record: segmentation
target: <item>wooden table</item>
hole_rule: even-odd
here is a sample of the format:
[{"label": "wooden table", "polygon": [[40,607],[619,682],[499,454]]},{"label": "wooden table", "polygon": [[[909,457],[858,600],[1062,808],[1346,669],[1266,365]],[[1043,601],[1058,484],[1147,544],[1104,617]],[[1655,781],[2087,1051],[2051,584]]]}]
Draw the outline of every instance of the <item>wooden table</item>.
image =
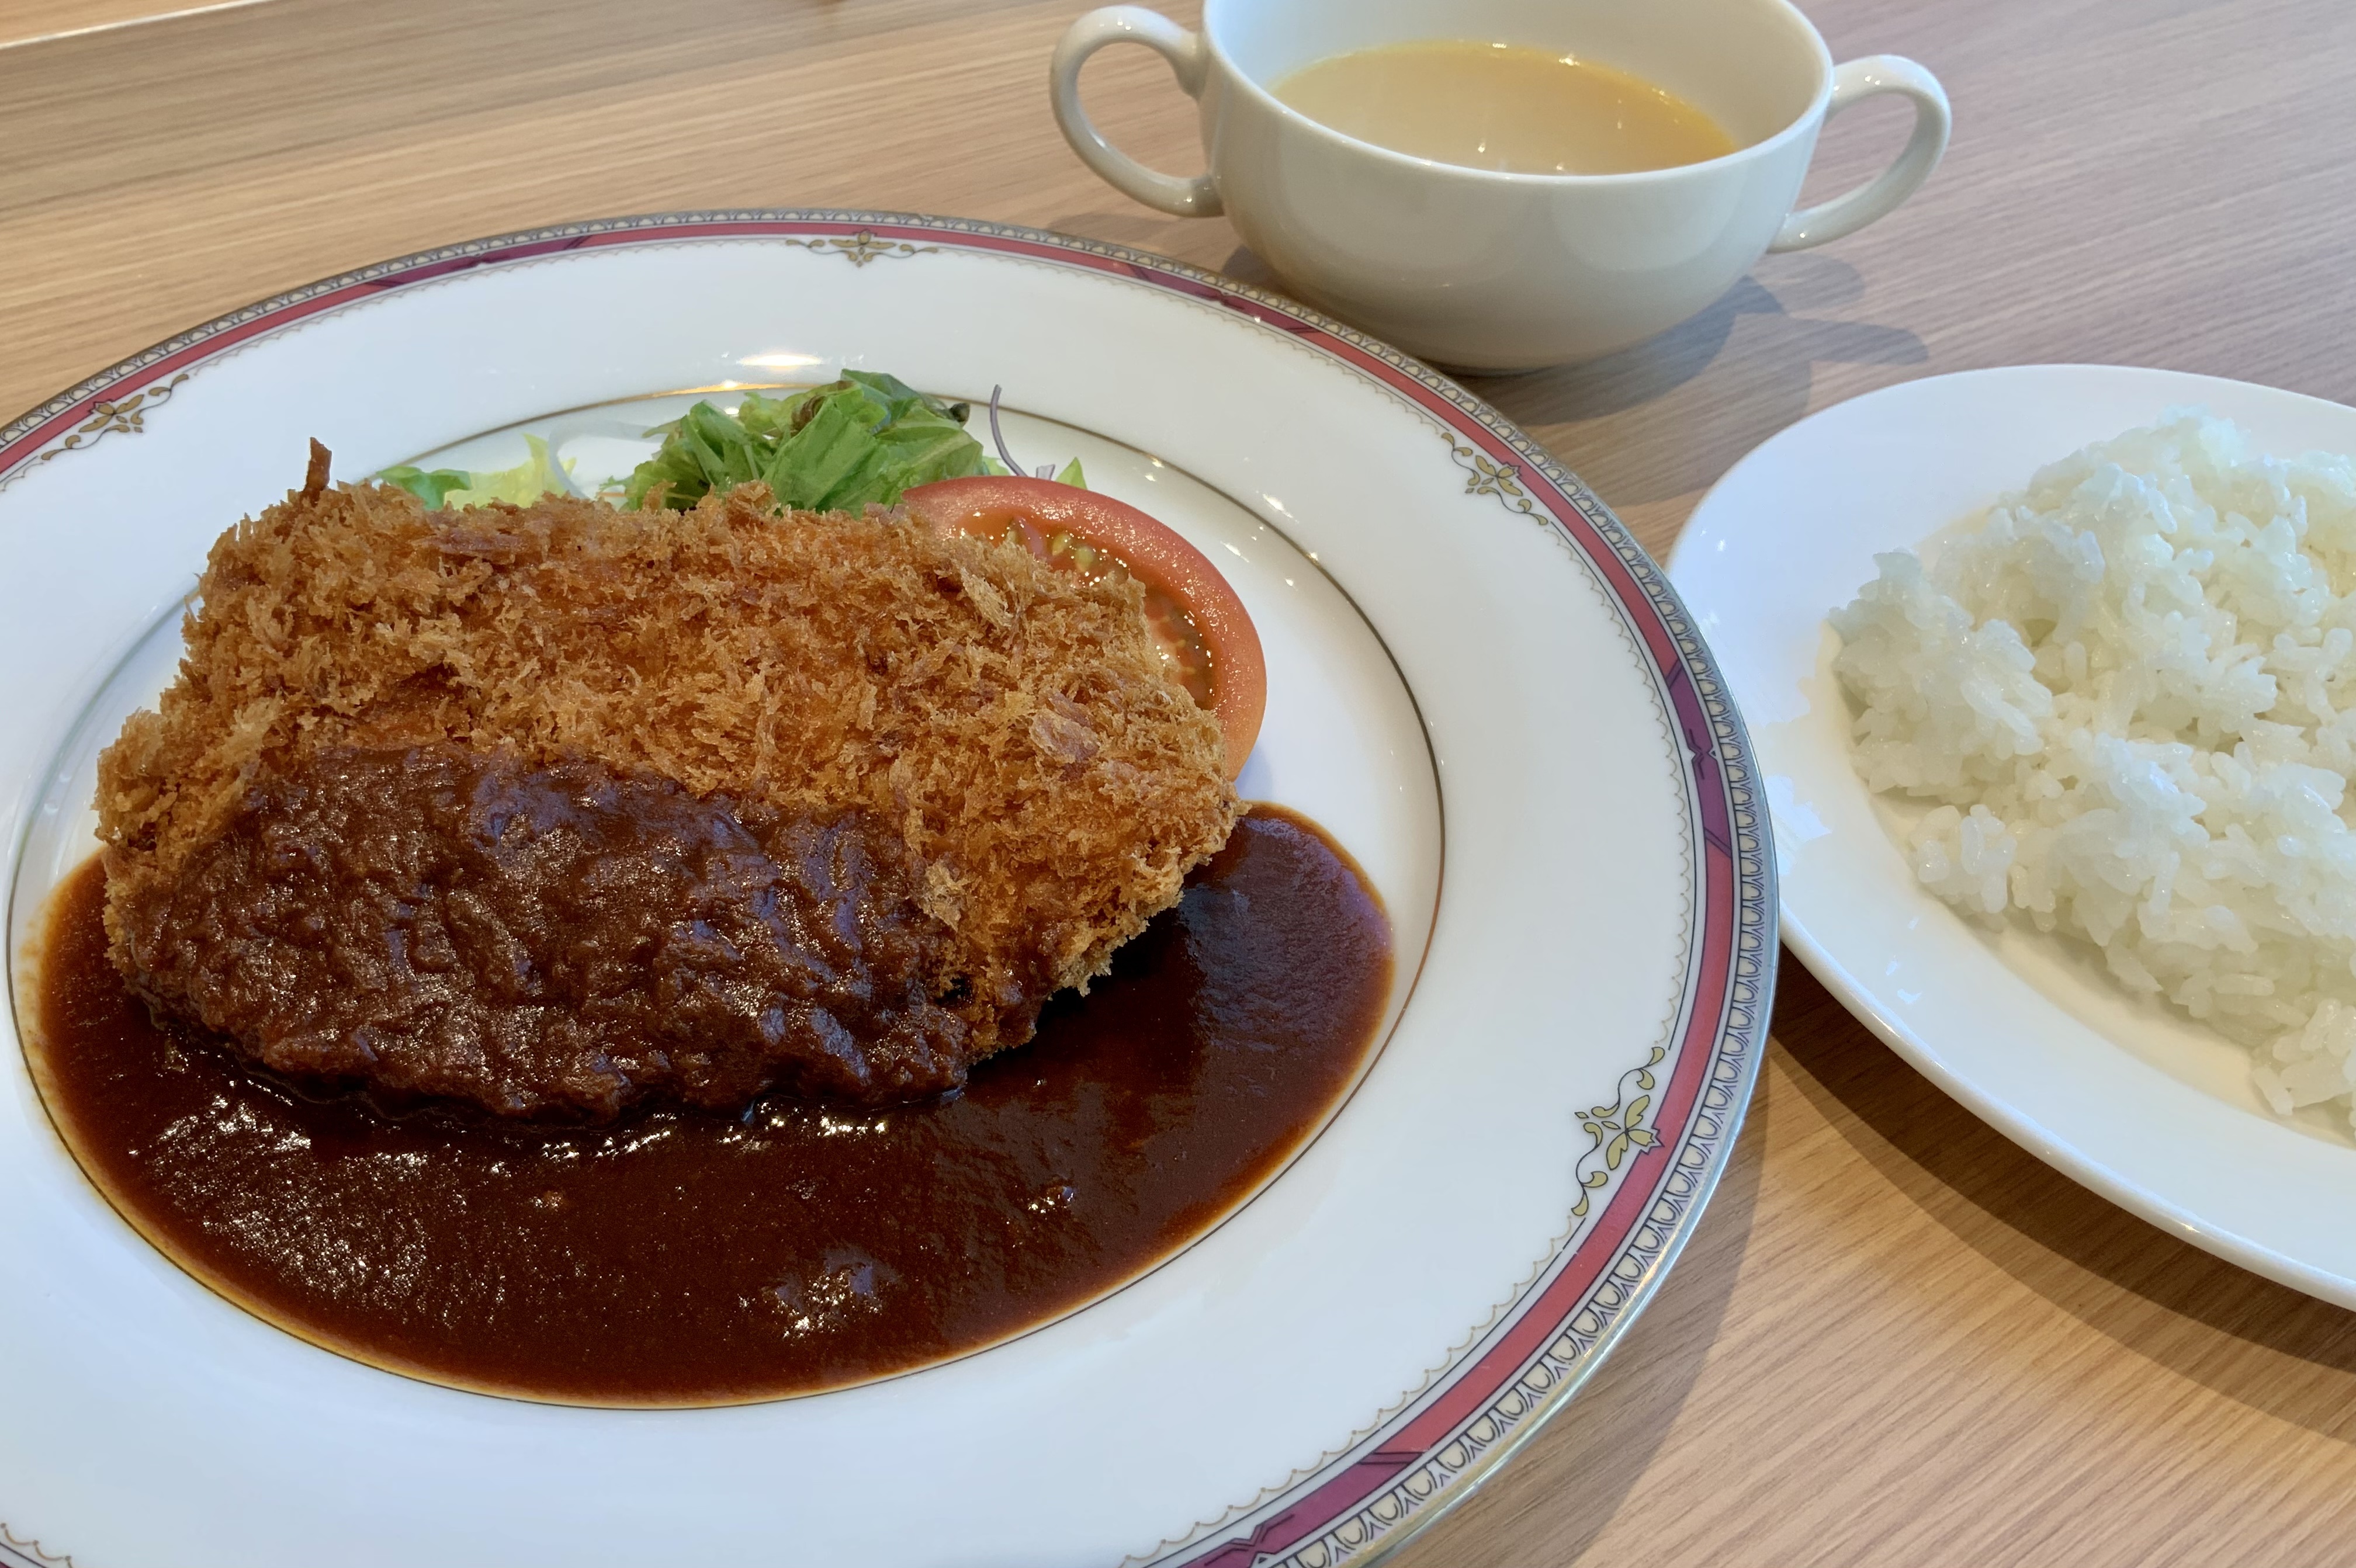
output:
[{"label": "wooden table", "polygon": [[[1973,1119],[1868,1035],[1795,964],[1785,965],[1766,1072],[1726,1181],[1660,1297],[1578,1402],[1494,1482],[1398,1555],[1403,1568],[1570,1564],[2325,1563],[2356,1556],[2356,1318],[2222,1264],[2076,1188]],[[433,244],[570,218],[700,206],[834,204],[974,215],[1123,241],[1263,279],[1226,223],[1154,216],[1099,186],[1062,146],[1045,106],[1045,56],[1083,0],[263,1],[0,48],[0,411],[16,411],[179,327],[312,278]],[[1944,167],[1897,217],[1818,252],[1770,259],[1699,319],[1606,363],[1477,386],[1578,470],[1660,552],[1704,489],[1748,448],[1809,411],[1916,375],[2019,361],[2122,361],[2228,375],[2356,402],[2356,7],[2344,0],[1818,0],[1812,9],[1839,56],[1901,50],[1936,69],[1954,95],[1957,133]],[[1173,172],[1199,167],[1190,108],[1148,59],[1114,54],[1090,67],[1090,99],[1118,140]],[[1896,144],[1903,111],[1866,107],[1829,133],[1812,192],[1852,183]],[[169,0],[5,0],[0,41],[163,10]]]}]

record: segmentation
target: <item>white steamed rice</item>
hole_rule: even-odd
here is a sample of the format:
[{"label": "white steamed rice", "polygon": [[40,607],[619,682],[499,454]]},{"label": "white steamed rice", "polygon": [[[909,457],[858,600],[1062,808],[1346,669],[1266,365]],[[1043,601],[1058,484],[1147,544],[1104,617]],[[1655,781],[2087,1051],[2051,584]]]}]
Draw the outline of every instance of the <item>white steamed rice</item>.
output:
[{"label": "white steamed rice", "polygon": [[2263,457],[2233,424],[2187,411],[2049,465],[1969,529],[1940,542],[1930,569],[1906,550],[1876,557],[1880,575],[1830,620],[1845,643],[1833,668],[1856,704],[1855,763],[1869,786],[1939,803],[1907,840],[1917,876],[1942,898],[1986,920],[2020,919],[2096,944],[2115,977],[2255,1048],[2254,1081],[2277,1113],[2326,1102],[2356,1117],[2356,811],[2348,783],[2356,767],[2356,462],[2346,456]]}]

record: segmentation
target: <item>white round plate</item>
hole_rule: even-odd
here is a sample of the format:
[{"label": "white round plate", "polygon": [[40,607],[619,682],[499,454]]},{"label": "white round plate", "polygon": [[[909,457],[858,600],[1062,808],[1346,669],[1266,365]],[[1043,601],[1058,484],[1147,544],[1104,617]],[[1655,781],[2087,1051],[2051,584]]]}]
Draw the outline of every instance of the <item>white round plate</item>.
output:
[{"label": "white round plate", "polygon": [[487,1398],[378,1371],[310,1347],[212,1296],[141,1241],[83,1181],[48,1125],[12,1037],[0,1055],[0,1561],[116,1568],[726,1562],[957,1568],[1365,1562],[1464,1494],[1571,1394],[1659,1281],[1719,1172],[1754,1073],[1775,952],[1772,876],[1740,724],[1665,582],[1597,500],[1489,409],[1395,352],[1287,304],[1174,262],[1028,230],[879,214],[726,212],[594,222],[459,246],[328,280],[164,343],[0,430],[0,792],[16,951],[27,950],[46,892],[91,848],[89,769],[97,749],[171,674],[178,608],[214,536],[298,482],[307,436],[330,445],[340,479],[433,453],[472,465],[513,460],[524,431],[548,433],[584,479],[622,470],[688,390],[826,379],[845,366],[887,370],[955,398],[1007,388],[1007,439],[1027,464],[1082,457],[1092,485],[1157,512],[1226,570],[1266,640],[1271,701],[1243,790],[1315,816],[1368,869],[1393,915],[1399,956],[1390,1029],[1354,1093],[1280,1172],[1205,1236],[1111,1294],[1015,1339],[923,1371],[836,1392],[727,1409],[615,1412]]},{"label": "white round plate", "polygon": [[2270,1115],[2250,1083],[2248,1052],[2161,1007],[2130,998],[2085,952],[2017,928],[1992,934],[1965,921],[1916,882],[1901,845],[1921,809],[1870,796],[1850,763],[1847,707],[1828,669],[1839,642],[1824,619],[1875,575],[1874,553],[1916,546],[2026,484],[2042,464],[2191,404],[2240,422],[2264,452],[2356,451],[2356,410],[2270,388],[2189,374],[2115,367],[2029,366],[1909,381],[1826,410],[1779,433],[1739,463],[1702,500],[1672,556],[1671,575],[1724,665],[1731,692],[1750,720],[1772,818],[1785,942],[1876,1033],[1983,1118],[2069,1176],[2168,1230],[2264,1275],[2356,1307],[2356,1146],[2319,1115],[2289,1122]]}]

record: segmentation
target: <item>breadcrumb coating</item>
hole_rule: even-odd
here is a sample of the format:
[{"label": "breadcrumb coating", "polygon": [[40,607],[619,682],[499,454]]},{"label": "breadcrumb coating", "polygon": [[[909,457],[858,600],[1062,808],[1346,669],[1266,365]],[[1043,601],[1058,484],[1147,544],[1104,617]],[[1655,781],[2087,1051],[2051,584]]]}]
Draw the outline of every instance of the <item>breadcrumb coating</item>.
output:
[{"label": "breadcrumb coating", "polygon": [[158,710],[136,713],[100,762],[100,833],[106,847],[109,932],[117,965],[134,977],[124,914],[167,891],[192,851],[228,824],[258,780],[337,748],[456,744],[545,766],[576,757],[815,817],[858,811],[897,830],[912,858],[920,909],[947,928],[932,995],[968,1023],[975,1057],[1025,1040],[1046,996],[1104,972],[1113,951],[1179,896],[1184,874],[1223,844],[1242,810],[1226,776],[1219,726],[1162,670],[1130,580],[1080,582],[1014,547],[932,533],[903,513],[773,515],[766,489],[750,485],[685,512],[626,511],[583,498],[434,513],[402,489],[367,484],[329,488],[316,481],[217,541],[184,627],[187,653]]}]

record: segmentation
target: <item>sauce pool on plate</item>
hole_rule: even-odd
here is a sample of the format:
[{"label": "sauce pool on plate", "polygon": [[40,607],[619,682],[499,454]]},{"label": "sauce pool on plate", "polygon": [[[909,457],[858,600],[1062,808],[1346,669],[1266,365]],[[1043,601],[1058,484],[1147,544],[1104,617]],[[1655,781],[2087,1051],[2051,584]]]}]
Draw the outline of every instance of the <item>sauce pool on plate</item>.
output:
[{"label": "sauce pool on plate", "polygon": [[158,1029],[109,964],[102,920],[104,876],[93,859],[53,894],[30,1046],[37,1079],[65,1142],[117,1210],[166,1254],[231,1300],[316,1343],[390,1370],[486,1392],[590,1404],[699,1404],[780,1397],[884,1376],[983,1347],[1101,1296],[1198,1235],[1248,1195],[1319,1125],[1358,1074],[1384,1012],[1392,974],[1389,930],[1378,900],[1351,860],[1303,817],[1259,805],[1085,998],[1067,992],[1050,1005],[1032,1042],[977,1066],[964,1093],[929,1104],[854,1109],[776,1097],[740,1118],[669,1109],[593,1128],[519,1125],[440,1108],[389,1114],[359,1094],[320,1099],[248,1069],[209,1039]]},{"label": "sauce pool on plate", "polygon": [[1288,106],[1344,134],[1409,155],[1476,169],[1535,175],[1606,175],[1655,170],[1707,161],[1737,151],[1737,143],[1705,111],[1667,90],[1608,64],[1522,46],[1460,39],[1427,39],[1345,53],[1312,63],[1276,82],[1272,93]]}]

